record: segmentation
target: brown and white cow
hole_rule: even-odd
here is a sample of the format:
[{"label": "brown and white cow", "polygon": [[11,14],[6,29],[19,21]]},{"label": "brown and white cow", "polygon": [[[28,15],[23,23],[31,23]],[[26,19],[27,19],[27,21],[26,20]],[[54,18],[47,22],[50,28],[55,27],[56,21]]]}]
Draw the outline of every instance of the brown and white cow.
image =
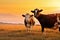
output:
[{"label": "brown and white cow", "polygon": [[27,31],[30,31],[30,29],[33,25],[34,27],[35,22],[33,18],[33,15],[31,15],[28,13],[24,15],[21,16],[25,17],[24,22],[25,25],[27,29]]},{"label": "brown and white cow", "polygon": [[[43,9],[39,10],[40,9],[35,9],[30,11],[33,13],[34,13],[34,17],[39,21],[42,27],[42,32],[44,32],[44,28],[54,28],[54,27],[58,21],[60,19],[56,19],[58,18],[56,14],[47,14],[47,15],[39,13],[43,11]],[[58,15],[60,15],[59,13]],[[58,23],[57,25],[59,25]],[[60,17],[59,16],[59,18],[60,18]],[[58,27],[57,26],[57,28],[58,28]]]},{"label": "brown and white cow", "polygon": [[59,29],[60,32],[60,14],[57,14],[57,22]]}]

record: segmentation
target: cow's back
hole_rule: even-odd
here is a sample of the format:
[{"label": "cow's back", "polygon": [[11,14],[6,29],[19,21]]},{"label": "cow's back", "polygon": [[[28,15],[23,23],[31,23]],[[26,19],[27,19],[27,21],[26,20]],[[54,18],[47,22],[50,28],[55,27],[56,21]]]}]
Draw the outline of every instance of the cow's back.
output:
[{"label": "cow's back", "polygon": [[50,28],[54,26],[54,25],[57,20],[56,21],[57,16],[53,14],[54,15],[51,14],[49,15],[40,15],[38,18],[39,21],[42,26]]}]

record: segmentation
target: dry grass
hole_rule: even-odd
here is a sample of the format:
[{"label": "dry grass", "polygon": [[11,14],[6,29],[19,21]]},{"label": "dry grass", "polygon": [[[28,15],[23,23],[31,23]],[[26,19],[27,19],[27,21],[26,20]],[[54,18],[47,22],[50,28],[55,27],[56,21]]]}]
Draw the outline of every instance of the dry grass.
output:
[{"label": "dry grass", "polygon": [[[6,27],[6,25],[4,25],[4,27],[2,27],[2,24],[0,25],[1,26],[1,28],[0,28],[0,40],[60,40],[60,32],[58,30],[52,30],[52,29],[45,29],[45,32],[43,33],[41,32],[41,30],[40,30],[41,28],[40,29],[36,26],[33,28],[33,31],[30,32],[27,32],[26,30],[19,30],[19,28],[21,28],[22,27],[22,29],[23,29],[23,26],[22,25],[19,25],[19,26],[18,25],[7,25],[9,27],[5,29],[4,27]],[[11,26],[11,27],[16,27],[14,30],[10,30],[14,28],[9,28]],[[39,29],[40,31],[36,30]],[[36,29],[35,27],[37,27]],[[35,31],[34,28],[35,28]],[[8,30],[8,29],[10,29]],[[18,28],[18,29],[17,28]],[[7,29],[7,30],[6,30]],[[16,30],[15,29],[16,29]]]},{"label": "dry grass", "polygon": [[51,31],[47,32],[45,31],[44,33],[40,32],[35,31],[37,32],[31,32],[23,31],[19,30],[21,31],[18,30],[16,31],[1,31],[0,34],[0,40],[60,40],[60,32],[52,32],[54,31],[50,32]]}]

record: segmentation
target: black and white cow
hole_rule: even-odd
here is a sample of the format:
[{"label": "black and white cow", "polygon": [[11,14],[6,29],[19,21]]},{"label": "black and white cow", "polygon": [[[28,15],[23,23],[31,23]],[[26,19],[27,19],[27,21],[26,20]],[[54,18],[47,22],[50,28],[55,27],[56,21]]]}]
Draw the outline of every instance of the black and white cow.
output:
[{"label": "black and white cow", "polygon": [[30,31],[30,29],[33,25],[34,27],[35,22],[32,14],[31,16],[29,13],[26,14],[21,16],[25,17],[24,22],[25,25],[27,29],[27,31]]},{"label": "black and white cow", "polygon": [[[39,10],[40,9],[35,9],[30,11],[33,13],[34,13],[34,17],[39,21],[42,27],[42,32],[44,32],[44,28],[54,28],[55,24],[56,26],[57,20],[57,15],[55,14],[47,14],[47,15],[39,13],[43,11],[43,9]],[[58,28],[57,26],[56,29]],[[60,15],[60,14],[59,13],[59,15]],[[60,18],[60,17],[59,16],[59,18]]]}]

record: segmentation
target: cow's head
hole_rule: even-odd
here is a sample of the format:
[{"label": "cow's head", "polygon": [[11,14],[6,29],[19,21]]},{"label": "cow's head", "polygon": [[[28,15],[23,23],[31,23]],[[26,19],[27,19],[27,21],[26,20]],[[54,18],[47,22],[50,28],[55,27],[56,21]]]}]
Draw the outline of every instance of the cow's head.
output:
[{"label": "cow's head", "polygon": [[25,17],[25,20],[27,21],[31,20],[29,19],[34,15],[30,15],[29,13],[26,14],[21,16]]},{"label": "cow's head", "polygon": [[44,11],[42,9],[40,10],[36,8],[37,9],[31,10],[32,14],[33,12],[35,17],[39,15],[39,11],[40,12]]}]

